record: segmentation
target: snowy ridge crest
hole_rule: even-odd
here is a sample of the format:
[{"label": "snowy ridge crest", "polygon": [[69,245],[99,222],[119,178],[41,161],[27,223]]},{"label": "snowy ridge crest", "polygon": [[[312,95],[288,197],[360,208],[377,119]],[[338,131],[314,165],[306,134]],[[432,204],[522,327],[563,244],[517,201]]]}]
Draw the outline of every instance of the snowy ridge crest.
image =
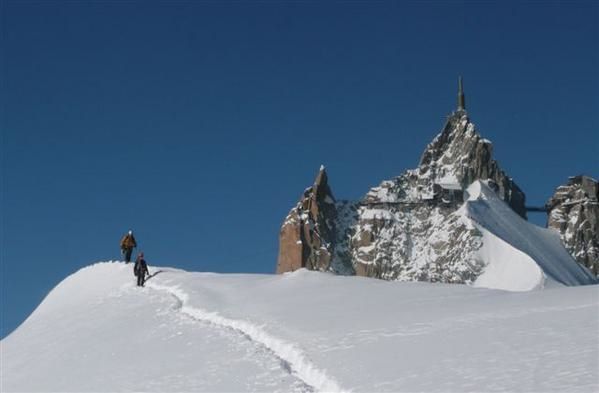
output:
[{"label": "snowy ridge crest", "polygon": [[283,275],[197,273],[150,266],[151,276],[145,289],[136,287],[130,263],[100,263],[81,270],[61,282],[30,317],[2,342],[2,391],[66,391],[221,392],[264,391],[280,393],[307,393],[318,391],[393,392],[453,392],[498,390],[555,392],[599,390],[597,361],[599,320],[596,312],[599,300],[599,286],[557,287],[551,290],[512,294],[457,285],[433,285],[426,283],[401,284],[383,281],[336,276],[303,270]]}]

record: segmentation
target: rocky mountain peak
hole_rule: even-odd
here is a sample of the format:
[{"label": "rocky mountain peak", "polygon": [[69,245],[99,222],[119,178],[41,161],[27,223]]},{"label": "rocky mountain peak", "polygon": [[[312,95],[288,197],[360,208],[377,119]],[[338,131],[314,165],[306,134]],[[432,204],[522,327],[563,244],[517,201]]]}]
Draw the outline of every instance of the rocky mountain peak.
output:
[{"label": "rocky mountain peak", "polygon": [[440,134],[425,148],[416,172],[422,188],[431,188],[435,184],[445,188],[457,188],[464,189],[476,180],[491,180],[498,195],[517,213],[526,219],[525,195],[510,177],[506,175],[493,158],[493,145],[490,141],[481,137],[474,124],[470,120],[466,112],[462,110],[458,110],[449,116]]},{"label": "rocky mountain peak", "polygon": [[[286,217],[280,232],[280,245],[277,273],[292,271],[303,267],[314,270],[327,270],[342,274],[354,274],[391,280],[457,283],[473,283],[482,273],[491,259],[481,254],[484,244],[484,236],[475,219],[465,215],[463,207],[471,203],[469,191],[472,184],[483,183],[505,212],[515,211],[514,221],[526,218],[525,195],[493,157],[493,144],[481,136],[465,109],[465,100],[460,82],[457,109],[449,115],[441,131],[425,148],[417,167],[372,188],[358,201],[335,201],[325,168],[321,167],[312,185],[306,189],[295,206]],[[584,233],[598,233],[595,228]],[[565,256],[569,258],[565,250],[559,245]]]},{"label": "rocky mountain peak", "polygon": [[[421,157],[419,165],[420,171],[423,175],[441,164],[446,165],[452,165],[456,164],[455,159],[458,157],[449,153],[456,151],[455,145],[458,145],[465,140],[465,134],[468,129],[468,125],[470,121],[466,113],[461,111],[457,111],[448,116],[445,124],[441,132],[426,147]],[[472,138],[473,129],[471,128],[467,137]]]},{"label": "rocky mountain peak", "polygon": [[[449,115],[442,130],[424,150],[418,167],[372,188],[361,201],[335,203],[325,168],[321,166],[313,184],[305,190],[297,204],[289,213],[281,229],[277,272],[291,271],[304,267],[315,270],[330,270],[345,274],[354,274],[393,280],[415,280],[449,282],[473,282],[484,266],[474,257],[482,242],[477,229],[454,213],[463,204],[466,188],[476,180],[484,180],[519,215],[526,217],[524,192],[499,168],[498,163],[492,158],[493,147],[491,142],[482,138],[463,107]],[[458,95],[458,104],[463,106],[465,101]]]}]

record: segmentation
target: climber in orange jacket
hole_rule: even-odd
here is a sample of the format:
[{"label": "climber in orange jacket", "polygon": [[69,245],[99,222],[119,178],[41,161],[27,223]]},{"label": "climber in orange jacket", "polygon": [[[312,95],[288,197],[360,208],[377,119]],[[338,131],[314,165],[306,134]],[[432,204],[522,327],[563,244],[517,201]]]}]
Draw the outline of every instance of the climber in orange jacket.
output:
[{"label": "climber in orange jacket", "polygon": [[137,247],[136,241],[131,230],[129,230],[128,234],[125,235],[121,240],[120,244],[121,252],[125,259],[126,263],[128,263],[131,261],[131,257],[133,249],[133,248]]}]

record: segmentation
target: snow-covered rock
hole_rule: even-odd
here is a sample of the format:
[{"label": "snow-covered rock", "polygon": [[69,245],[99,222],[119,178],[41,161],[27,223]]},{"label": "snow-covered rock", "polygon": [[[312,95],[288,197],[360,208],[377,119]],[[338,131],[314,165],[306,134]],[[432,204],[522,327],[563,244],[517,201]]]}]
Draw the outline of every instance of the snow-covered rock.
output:
[{"label": "snow-covered rock", "polygon": [[[327,175],[321,169],[314,186],[307,189],[302,198],[286,218],[281,231],[279,258],[277,272],[293,271],[301,267],[391,280],[473,284],[501,289],[526,290],[544,287],[546,276],[555,282],[567,285],[579,285],[596,282],[585,269],[580,269],[551,233],[526,222],[525,196],[513,180],[502,171],[492,156],[492,143],[480,136],[464,111],[457,111],[450,115],[441,133],[426,147],[418,167],[369,190],[362,200],[353,202],[341,201],[333,205],[329,199],[315,197],[319,189],[325,190],[318,195],[331,194],[327,180],[322,187],[317,180]],[[467,198],[476,188],[479,199]],[[497,218],[497,225],[489,221],[490,216]],[[510,231],[526,237],[509,236]],[[542,249],[552,250],[543,254]]]},{"label": "snow-covered rock", "polygon": [[554,287],[539,291],[516,293],[458,285],[394,282],[313,272],[305,269],[279,275],[193,273],[170,268],[149,267],[153,276],[144,288],[135,287],[131,264],[99,263],[80,270],[60,283],[21,326],[0,342],[2,356],[0,386],[2,392],[406,392],[599,392],[599,323],[599,286]]},{"label": "snow-covered rock", "polygon": [[565,246],[572,255],[578,262],[592,271],[594,275],[599,277],[599,184],[596,180],[589,177],[580,175],[580,176],[571,177],[566,185],[559,186],[547,203],[548,211],[548,227],[558,230]]},{"label": "snow-covered rock", "polygon": [[474,257],[481,244],[479,231],[449,206],[421,204],[413,205],[390,205],[386,207],[374,205],[365,205],[358,208],[358,220],[353,228],[352,235],[345,244],[341,243],[341,249],[345,246],[351,250],[351,262],[357,275],[393,280],[456,283],[472,282],[480,273],[484,265]]},{"label": "snow-covered rock", "polygon": [[481,137],[477,131],[475,126],[464,111],[459,111],[449,116],[443,130],[427,147],[422,155],[419,166],[416,171],[419,187],[430,189],[435,183],[442,186],[445,184],[456,185],[463,190],[476,180],[492,180],[496,186],[496,192],[512,209],[526,219],[525,195],[510,177],[503,171],[492,157],[493,145],[489,140]]}]

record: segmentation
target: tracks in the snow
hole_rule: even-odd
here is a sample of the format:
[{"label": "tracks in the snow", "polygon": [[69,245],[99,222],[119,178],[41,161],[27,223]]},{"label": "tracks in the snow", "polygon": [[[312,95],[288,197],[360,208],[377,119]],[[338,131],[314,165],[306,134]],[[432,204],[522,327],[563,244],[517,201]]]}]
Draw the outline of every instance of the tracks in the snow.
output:
[{"label": "tracks in the snow", "polygon": [[343,391],[334,380],[327,375],[323,370],[318,369],[296,345],[285,341],[271,335],[259,326],[247,321],[232,319],[224,317],[215,312],[205,310],[188,305],[188,295],[179,288],[148,283],[147,287],[168,293],[175,298],[178,310],[194,319],[233,330],[244,336],[249,340],[263,347],[280,361],[282,368],[305,383],[307,391],[326,392],[339,392]]}]

